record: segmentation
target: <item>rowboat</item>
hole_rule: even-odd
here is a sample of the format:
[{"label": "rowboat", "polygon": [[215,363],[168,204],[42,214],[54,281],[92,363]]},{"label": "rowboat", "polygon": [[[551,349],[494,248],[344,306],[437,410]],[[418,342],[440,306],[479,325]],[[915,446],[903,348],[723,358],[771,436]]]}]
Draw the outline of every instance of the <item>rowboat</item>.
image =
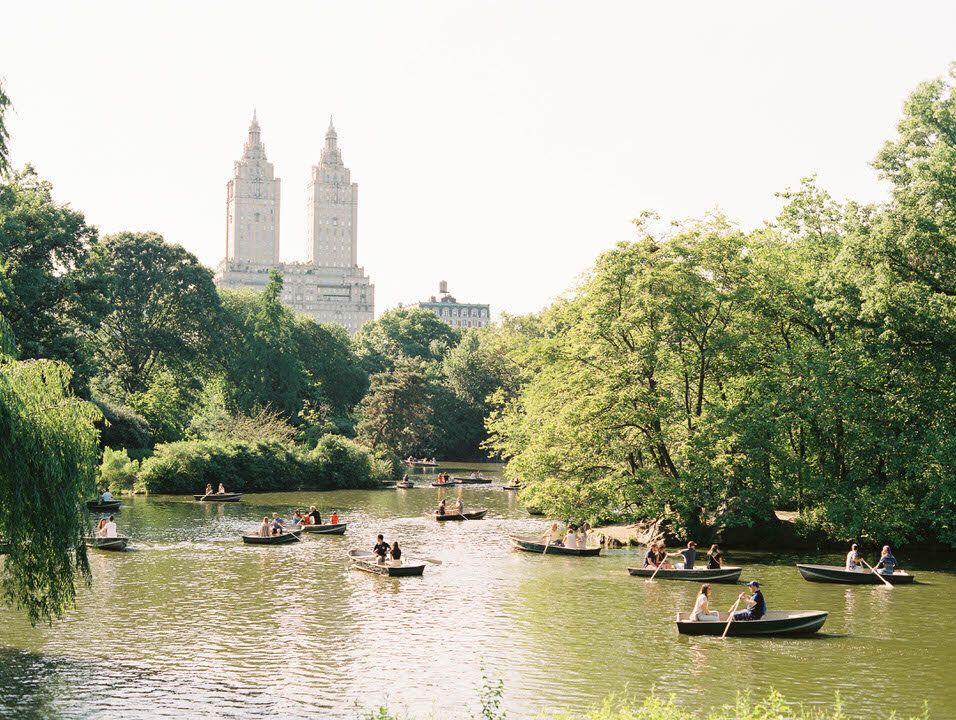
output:
[{"label": "rowboat", "polygon": [[264,545],[279,545],[297,542],[302,530],[294,530],[290,532],[284,532],[278,535],[272,535],[264,537],[257,535],[242,535],[243,542],[247,544]]},{"label": "rowboat", "polygon": [[437,462],[427,462],[415,461],[401,460],[405,464],[414,467],[436,467],[440,464]]},{"label": "rowboat", "polygon": [[426,513],[426,516],[440,522],[449,521],[478,520],[483,519],[489,510],[485,509],[484,510],[468,511],[462,513],[452,510],[447,510],[443,516],[436,513]]},{"label": "rowboat", "polygon": [[86,546],[98,549],[114,551],[122,551],[126,549],[129,542],[129,538],[124,536],[118,536],[109,538],[105,537],[87,537],[83,538]]},{"label": "rowboat", "polygon": [[[407,564],[400,561],[387,561],[383,563],[378,563],[376,557],[362,550],[350,550],[348,555],[353,567],[368,572],[393,577],[422,576],[425,568],[424,563],[415,563]],[[397,562],[402,564],[395,564]]]},{"label": "rowboat", "polygon": [[[698,582],[731,583],[737,582],[742,572],[742,567],[732,566],[725,566],[718,569],[696,568],[690,570],[678,569],[660,569],[654,579],[690,580]],[[641,577],[651,577],[655,571],[654,567],[647,568],[627,567],[629,575]]]},{"label": "rowboat", "polygon": [[845,584],[882,584],[880,578],[882,577],[892,584],[912,584],[915,576],[898,570],[892,574],[876,574],[868,570],[856,571],[849,571],[842,567],[806,564],[797,564],[797,568],[804,579],[813,582],[838,583]]},{"label": "rowboat", "polygon": [[194,495],[195,500],[199,501],[214,502],[238,502],[241,497],[241,493],[225,493],[221,494],[215,493],[217,494],[201,495]]},{"label": "rowboat", "polygon": [[[799,612],[769,611],[760,620],[736,621],[730,623],[727,636],[757,636],[802,635],[814,633],[822,627],[828,615],[827,611],[809,611]],[[719,636],[723,634],[728,620],[728,612],[719,612],[719,621],[699,621],[690,619],[691,613],[677,613],[677,626],[679,634],[694,635],[712,635]]]},{"label": "rowboat", "polygon": [[86,503],[88,509],[93,512],[114,512],[119,511],[121,505],[121,501],[105,501],[91,500]]},{"label": "rowboat", "polygon": [[308,533],[318,534],[339,535],[345,534],[347,526],[347,523],[335,523],[337,524],[313,525],[304,525],[300,526],[301,531]]},{"label": "rowboat", "polygon": [[529,515],[534,516],[543,516],[546,514],[541,510],[534,507],[528,507],[527,510]]},{"label": "rowboat", "polygon": [[[593,556],[599,556],[601,547],[571,548],[553,544],[547,545],[547,555]],[[509,539],[514,547],[527,552],[544,553],[546,547],[544,543],[540,542],[540,538],[525,536],[510,535]]]},{"label": "rowboat", "polygon": [[452,479],[456,484],[491,484],[492,480],[488,478],[479,478],[461,477],[457,477],[453,476]]},{"label": "rowboat", "polygon": [[431,486],[436,487],[446,487],[453,486],[457,483],[451,482],[452,481],[441,483],[443,482],[436,482],[431,482]]},{"label": "rowboat", "polygon": [[502,486],[502,489],[512,491],[516,491],[520,490],[523,486],[519,484],[514,484],[512,485],[506,485]]},{"label": "rowboat", "polygon": [[399,489],[407,489],[414,488],[414,482],[398,482],[395,487]]}]

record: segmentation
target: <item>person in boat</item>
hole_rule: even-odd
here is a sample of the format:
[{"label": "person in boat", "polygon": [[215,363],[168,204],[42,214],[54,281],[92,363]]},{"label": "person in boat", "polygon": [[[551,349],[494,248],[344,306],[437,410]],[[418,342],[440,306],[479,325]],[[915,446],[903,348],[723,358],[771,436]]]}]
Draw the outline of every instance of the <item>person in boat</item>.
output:
[{"label": "person in boat", "polygon": [[544,539],[546,545],[563,546],[561,538],[562,536],[558,528],[557,523],[553,523],[552,526],[541,535],[542,539]]},{"label": "person in boat", "polygon": [[409,479],[407,473],[405,473],[401,481],[403,483],[407,483]]},{"label": "person in boat", "polygon": [[446,513],[445,499],[443,497],[440,501],[436,510],[436,515],[440,516],[444,516]]},{"label": "person in boat", "polygon": [[220,483],[216,494],[222,495],[227,494],[225,489],[223,483]]},{"label": "person in boat", "polygon": [[101,495],[101,502],[112,502],[112,497],[111,493],[107,488]]},{"label": "person in boat", "polygon": [[268,516],[264,516],[262,522],[259,527],[258,533],[259,537],[270,537],[270,524]]},{"label": "person in boat", "polygon": [[455,502],[455,509],[456,513],[461,514],[465,513],[464,512],[463,498],[460,495]]},{"label": "person in boat", "polygon": [[277,512],[273,512],[273,517],[271,525],[272,535],[281,535],[284,530],[284,525],[283,521],[279,517]]},{"label": "person in boat", "polygon": [[303,518],[302,514],[300,510],[296,509],[292,515],[290,521],[290,525],[303,525]]},{"label": "person in boat", "polygon": [[584,523],[581,527],[578,528],[576,535],[577,545],[580,549],[584,549],[587,547],[589,526],[588,523]]},{"label": "person in boat", "polygon": [[858,544],[853,543],[850,551],[846,554],[845,570],[850,571],[862,571],[861,558],[858,552]]},{"label": "person in boat", "polygon": [[567,548],[577,548],[578,543],[577,539],[577,535],[575,531],[569,524],[567,527],[566,533],[562,541],[563,546]]},{"label": "person in boat", "polygon": [[409,463],[413,463],[414,461],[414,460],[413,456],[410,455],[407,459],[406,461]]},{"label": "person in boat", "polygon": [[389,551],[389,554],[394,564],[400,565],[402,552],[397,541],[394,541]]},{"label": "person in boat", "polygon": [[94,533],[95,537],[105,537],[105,532],[106,518],[100,518],[100,519]]},{"label": "person in boat", "polygon": [[483,479],[483,475],[481,471],[480,470],[477,474],[477,478],[479,479]]},{"label": "person in boat", "polygon": [[703,584],[697,597],[694,609],[691,615],[691,619],[695,621],[719,621],[719,615],[717,611],[711,611],[708,604],[711,587],[709,584]]},{"label": "person in boat", "polygon": [[471,479],[477,479],[476,476],[475,472],[472,472],[469,477]]},{"label": "person in boat", "polygon": [[103,536],[107,538],[113,538],[117,537],[117,527],[113,515],[110,515],[103,529]]},{"label": "person in boat", "polygon": [[745,601],[748,606],[745,610],[737,611],[734,615],[734,621],[747,621],[758,620],[763,617],[766,612],[766,604],[762,594],[759,588],[759,582],[755,580],[747,583],[747,588],[750,593],[750,597],[743,593],[739,594],[739,599]]},{"label": "person in boat", "polygon": [[321,515],[313,504],[310,508],[308,515],[312,524],[318,525],[322,525],[322,520]]},{"label": "person in boat", "polygon": [[651,542],[645,555],[643,567],[656,569],[660,563],[658,555],[658,546],[656,542]]},{"label": "person in boat", "polygon": [[890,546],[884,545],[881,552],[881,556],[880,560],[876,565],[874,569],[885,575],[892,575],[897,568],[897,561],[891,551]]},{"label": "person in boat", "polygon": [[207,483],[206,489],[205,490],[205,494],[206,496],[214,494],[213,493],[213,489],[211,485]]},{"label": "person in boat", "polygon": [[686,548],[680,551],[673,553],[665,553],[665,557],[683,557],[683,569],[688,570],[693,570],[696,557],[696,543],[693,541],[689,541]]},{"label": "person in boat", "polygon": [[709,570],[721,569],[721,557],[722,557],[717,544],[713,544],[707,553],[708,567]]},{"label": "person in boat", "polygon": [[373,552],[376,557],[379,564],[383,564],[385,562],[390,550],[389,544],[385,542],[382,534],[377,535],[377,542],[373,548]]},{"label": "person in boat", "polygon": [[[332,510],[330,515],[329,522],[334,525],[339,523],[339,518],[336,511]],[[316,523],[321,525],[321,522]]]}]

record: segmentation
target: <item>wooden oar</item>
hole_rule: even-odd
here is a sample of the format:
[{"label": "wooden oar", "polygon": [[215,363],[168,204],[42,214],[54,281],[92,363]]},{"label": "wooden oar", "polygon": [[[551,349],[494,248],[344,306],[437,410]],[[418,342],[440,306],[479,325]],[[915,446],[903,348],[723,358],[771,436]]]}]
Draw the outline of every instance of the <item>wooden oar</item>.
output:
[{"label": "wooden oar", "polygon": [[724,639],[734,618],[734,614],[741,600],[739,596],[737,600],[730,610],[728,620],[724,630],[721,636],[721,639]]},{"label": "wooden oar", "polygon": [[542,553],[543,557],[546,554],[550,544],[550,538],[546,538],[545,546],[543,551]]},{"label": "wooden oar", "polygon": [[888,588],[894,588],[893,584],[884,578],[881,573],[879,573],[871,566],[867,562],[861,558],[861,562],[869,568],[873,574],[877,575]]}]

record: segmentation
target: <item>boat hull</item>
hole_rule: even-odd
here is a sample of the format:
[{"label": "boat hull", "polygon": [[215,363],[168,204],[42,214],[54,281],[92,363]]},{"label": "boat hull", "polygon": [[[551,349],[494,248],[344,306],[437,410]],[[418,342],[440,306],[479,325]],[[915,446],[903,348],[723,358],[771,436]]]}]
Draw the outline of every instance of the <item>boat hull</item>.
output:
[{"label": "boat hull", "polygon": [[458,513],[453,510],[448,510],[443,516],[436,513],[429,513],[425,515],[439,522],[473,520],[479,520],[485,517],[489,510],[484,510]]},{"label": "boat hull", "polygon": [[86,501],[87,509],[93,512],[116,512],[120,510],[121,502],[117,501],[102,502],[100,501]]},{"label": "boat hull", "polygon": [[279,535],[263,537],[258,535],[243,535],[242,539],[244,543],[254,545],[280,545],[293,543],[298,541],[301,530],[296,530],[291,532],[285,532]]},{"label": "boat hull", "polygon": [[543,516],[546,514],[539,509],[534,507],[528,507],[527,510],[528,514],[532,516]]},{"label": "boat hull", "polygon": [[[726,635],[738,637],[795,636],[815,633],[822,627],[828,615],[827,611],[808,611],[806,612],[768,612],[761,620],[747,621],[735,621],[730,624]],[[720,612],[720,621],[691,621],[688,613],[678,613],[677,618],[678,633],[688,635],[706,635],[719,636],[723,634],[728,618],[728,613]]]},{"label": "boat hull", "polygon": [[194,495],[195,500],[207,502],[236,502],[240,501],[241,493],[228,493],[224,494],[196,495]]},{"label": "boat hull", "polygon": [[[547,555],[561,555],[586,557],[599,556],[601,547],[573,548],[568,548],[551,544],[547,546]],[[527,552],[544,553],[546,545],[538,539],[511,535],[509,539],[515,548]]]},{"label": "boat hull", "polygon": [[654,568],[643,568],[627,567],[629,574],[633,576],[649,578],[653,576],[658,579],[667,580],[682,580],[699,582],[722,583],[734,583],[738,581],[742,572],[742,568],[734,566],[711,570],[704,567],[690,570],[675,569],[671,570],[661,569],[654,575]]},{"label": "boat hull", "polygon": [[380,564],[374,560],[374,556],[368,554],[363,551],[353,550],[348,554],[354,568],[374,574],[391,577],[410,577],[423,575],[425,563],[418,563],[395,565],[391,564],[392,561]]},{"label": "boat hull", "polygon": [[402,482],[398,482],[395,487],[398,489],[406,489],[415,488],[414,483],[408,482],[406,483]]},{"label": "boat hull", "polygon": [[300,526],[301,531],[312,534],[342,535],[345,534],[347,527],[347,523],[336,523],[338,524],[315,525],[306,525]]},{"label": "boat hull", "polygon": [[456,477],[453,476],[452,479],[455,483],[460,485],[469,484],[491,484],[492,480],[487,478],[478,478]]},{"label": "boat hull", "polygon": [[85,537],[84,542],[89,547],[102,550],[115,551],[125,551],[129,542],[129,538],[124,536],[118,536],[111,538]]},{"label": "boat hull", "polygon": [[848,571],[841,567],[806,564],[797,564],[797,569],[806,580],[814,582],[845,584],[882,584],[880,577],[884,578],[892,584],[912,584],[915,576],[903,572],[878,576],[868,570],[860,571]]}]

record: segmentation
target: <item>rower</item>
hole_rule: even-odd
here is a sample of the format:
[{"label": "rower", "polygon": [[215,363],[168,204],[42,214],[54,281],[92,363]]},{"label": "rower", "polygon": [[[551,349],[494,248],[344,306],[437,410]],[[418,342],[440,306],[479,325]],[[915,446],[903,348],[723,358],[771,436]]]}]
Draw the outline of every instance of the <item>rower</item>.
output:
[{"label": "rower", "polygon": [[284,523],[279,517],[277,512],[273,512],[273,519],[271,525],[272,535],[282,535],[284,528]]},{"label": "rower", "polygon": [[308,514],[309,517],[311,517],[312,523],[316,525],[322,525],[322,520],[321,516],[319,512],[316,508],[316,506],[312,505]]},{"label": "rower", "polygon": [[445,501],[443,497],[439,503],[436,512],[437,516],[444,516],[446,512]]},{"label": "rower", "polygon": [[684,561],[683,569],[688,570],[693,570],[696,557],[696,543],[693,541],[689,541],[686,549],[673,553],[665,553],[665,556],[679,556],[683,557]]},{"label": "rower", "polygon": [[897,561],[891,551],[890,546],[884,545],[882,549],[880,561],[877,564],[874,569],[876,570],[880,570],[882,575],[892,575],[897,567]]},{"label": "rower", "polygon": [[373,552],[378,558],[377,562],[380,564],[385,564],[386,558],[390,551],[389,545],[385,542],[382,534],[377,535],[377,542],[373,548]]},{"label": "rower", "polygon": [[740,600],[745,600],[748,606],[746,610],[739,611],[734,614],[734,621],[744,621],[759,620],[766,612],[766,604],[759,588],[759,582],[755,580],[747,584],[748,591],[752,594],[749,597],[742,593],[738,596]]},{"label": "rower", "polygon": [[107,502],[111,502],[112,498],[112,496],[109,490],[107,488],[101,495],[101,501],[105,503]]},{"label": "rower", "polygon": [[463,514],[464,511],[462,498],[459,496],[455,502],[455,510],[457,514]]},{"label": "rower", "polygon": [[546,541],[546,545],[562,546],[562,543],[560,539],[555,539],[556,537],[560,538],[561,535],[558,529],[557,523],[553,523],[551,527],[540,536]]},{"label": "rower", "polygon": [[858,544],[853,543],[850,551],[846,554],[845,570],[850,571],[862,571],[861,562],[861,558],[858,552]]},{"label": "rower", "polygon": [[211,484],[207,484],[205,494],[206,496],[211,495],[213,494],[213,490]]}]

